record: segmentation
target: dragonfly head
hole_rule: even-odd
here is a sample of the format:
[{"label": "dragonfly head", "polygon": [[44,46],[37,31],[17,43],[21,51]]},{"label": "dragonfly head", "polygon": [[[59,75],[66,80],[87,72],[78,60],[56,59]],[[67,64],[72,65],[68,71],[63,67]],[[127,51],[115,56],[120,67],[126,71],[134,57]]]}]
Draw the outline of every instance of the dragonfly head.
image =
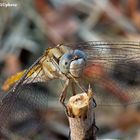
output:
[{"label": "dragonfly head", "polygon": [[86,63],[86,55],[83,51],[79,50],[74,50],[74,51],[67,53],[64,54],[60,59],[59,65],[61,72],[65,74],[69,74],[69,72],[72,76],[76,77],[80,77],[82,73]]}]

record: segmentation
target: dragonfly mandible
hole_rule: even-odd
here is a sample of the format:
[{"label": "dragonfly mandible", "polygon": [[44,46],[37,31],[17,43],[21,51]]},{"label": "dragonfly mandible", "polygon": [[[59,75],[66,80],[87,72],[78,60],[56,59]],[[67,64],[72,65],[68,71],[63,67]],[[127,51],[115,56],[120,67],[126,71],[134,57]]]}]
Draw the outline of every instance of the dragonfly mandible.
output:
[{"label": "dragonfly mandible", "polygon": [[[90,41],[92,42],[87,42],[71,44],[61,45],[47,49],[41,57],[37,59],[37,61],[33,64],[28,69],[16,74],[8,79],[6,81],[3,85],[3,90],[8,91],[6,96],[2,100],[0,108],[0,124],[3,120],[3,113],[8,113],[12,110],[8,109],[9,112],[6,111],[7,109],[6,105],[8,104],[12,105],[21,93],[21,86],[32,83],[44,82],[57,79],[61,79],[65,81],[64,87],[60,96],[60,102],[65,106],[64,102],[66,97],[67,90],[69,85],[72,87],[72,92],[74,96],[76,94],[75,87],[76,84],[82,91],[86,92],[86,89],[83,83],[84,78],[91,79],[95,81],[101,79],[101,82],[107,89],[110,85],[110,91],[115,90],[119,90],[112,87],[114,81],[105,80],[104,74],[113,68],[113,64],[120,61],[124,71],[127,69],[127,64],[131,63],[136,62],[140,65],[140,42],[120,41]],[[125,105],[133,104],[135,103],[139,103],[140,99],[140,92],[133,87],[130,92],[122,92],[118,97],[124,101],[125,101]],[[95,92],[94,98],[99,106],[100,104],[105,105],[110,105],[115,104],[114,98],[110,96],[106,98],[106,96]],[[104,72],[100,72],[102,71],[100,68],[101,65],[103,65]],[[137,70],[137,78],[140,74]],[[108,83],[105,85],[106,81]],[[120,88],[120,85],[117,86]]]}]

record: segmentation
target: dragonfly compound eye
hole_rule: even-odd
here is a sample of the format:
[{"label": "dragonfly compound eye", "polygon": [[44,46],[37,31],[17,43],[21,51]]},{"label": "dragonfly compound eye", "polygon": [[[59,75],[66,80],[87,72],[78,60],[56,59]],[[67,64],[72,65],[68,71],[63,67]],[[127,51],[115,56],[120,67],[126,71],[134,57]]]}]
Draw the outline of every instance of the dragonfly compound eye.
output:
[{"label": "dragonfly compound eye", "polygon": [[75,77],[80,77],[82,73],[85,66],[86,62],[83,58],[78,58],[80,59],[73,60],[70,65],[70,73]]},{"label": "dragonfly compound eye", "polygon": [[80,77],[85,66],[86,62],[86,56],[84,52],[79,50],[75,50],[71,52],[66,54],[65,54],[60,58],[59,67],[62,73],[67,74],[70,72],[71,75],[75,77]]},{"label": "dragonfly compound eye", "polygon": [[86,55],[83,51],[79,50],[75,50],[73,53],[73,56],[75,59],[74,58],[70,64],[70,72],[72,76],[76,77],[80,77],[82,73],[86,63]]},{"label": "dragonfly compound eye", "polygon": [[75,50],[74,53],[74,55],[78,57],[79,58],[81,58],[85,60],[86,62],[87,57],[86,59],[86,55],[83,51],[79,50]]},{"label": "dragonfly compound eye", "polygon": [[63,72],[65,74],[67,74],[69,72],[70,64],[72,60],[72,54],[70,53],[66,53],[68,54],[64,54],[60,59],[59,63],[59,67],[62,73]]}]

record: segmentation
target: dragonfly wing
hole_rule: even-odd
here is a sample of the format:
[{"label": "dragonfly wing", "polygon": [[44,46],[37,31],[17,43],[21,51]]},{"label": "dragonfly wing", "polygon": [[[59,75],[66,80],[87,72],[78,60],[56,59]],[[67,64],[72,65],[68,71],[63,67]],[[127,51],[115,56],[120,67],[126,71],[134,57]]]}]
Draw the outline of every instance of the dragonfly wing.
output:
[{"label": "dragonfly wing", "polygon": [[[44,88],[40,88],[39,85],[37,90],[36,86],[32,84],[32,85],[29,83],[41,82],[45,80],[40,77],[41,75],[42,70],[42,66],[40,62],[41,61],[45,58],[43,57],[41,57],[27,70],[24,74],[9,91],[10,92],[4,93],[4,96],[1,102],[0,111],[0,125],[1,127],[6,125],[11,118],[11,117],[15,116],[12,114],[17,112],[14,110],[16,110],[21,99],[26,98],[27,103],[25,104],[24,102],[24,105],[26,105],[28,104],[30,108],[33,108],[34,105],[33,104],[37,102],[37,100],[42,99],[43,96],[43,99],[47,99],[47,94],[44,94]],[[23,113],[20,113],[15,115],[17,118],[23,116]],[[33,98],[34,103],[32,102],[32,106],[29,99]],[[38,93],[38,94],[34,95],[29,93]],[[38,92],[42,92],[42,94],[39,94],[40,93]]]},{"label": "dragonfly wing", "polygon": [[[130,104],[134,104],[140,102],[140,93],[139,86],[129,86],[125,83],[123,82],[119,82],[116,80],[112,77],[113,73],[118,73],[119,70],[121,70],[123,74],[122,76],[120,75],[121,79],[123,77],[130,77],[130,80],[133,76],[135,80],[140,81],[140,44],[139,42],[126,42],[122,41],[118,42],[98,41],[95,41],[91,42],[87,42],[75,44],[71,44],[67,46],[75,49],[79,49],[85,52],[87,56],[87,66],[84,72],[86,76],[90,78],[89,82],[94,83],[94,87],[96,84],[95,91],[95,98],[97,102],[98,105],[120,105],[120,102],[126,105]],[[139,68],[135,68],[135,67],[139,67]]]}]

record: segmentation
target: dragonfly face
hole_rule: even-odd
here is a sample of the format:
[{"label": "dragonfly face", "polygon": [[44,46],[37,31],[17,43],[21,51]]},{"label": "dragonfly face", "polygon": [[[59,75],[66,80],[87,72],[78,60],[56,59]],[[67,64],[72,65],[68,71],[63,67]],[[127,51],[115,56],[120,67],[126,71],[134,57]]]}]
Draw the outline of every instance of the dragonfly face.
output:
[{"label": "dragonfly face", "polygon": [[80,77],[85,66],[86,62],[86,55],[83,51],[77,50],[75,50],[71,52],[65,54],[60,58],[59,67],[62,73],[66,74],[66,75],[70,73],[73,77],[77,78]]}]

